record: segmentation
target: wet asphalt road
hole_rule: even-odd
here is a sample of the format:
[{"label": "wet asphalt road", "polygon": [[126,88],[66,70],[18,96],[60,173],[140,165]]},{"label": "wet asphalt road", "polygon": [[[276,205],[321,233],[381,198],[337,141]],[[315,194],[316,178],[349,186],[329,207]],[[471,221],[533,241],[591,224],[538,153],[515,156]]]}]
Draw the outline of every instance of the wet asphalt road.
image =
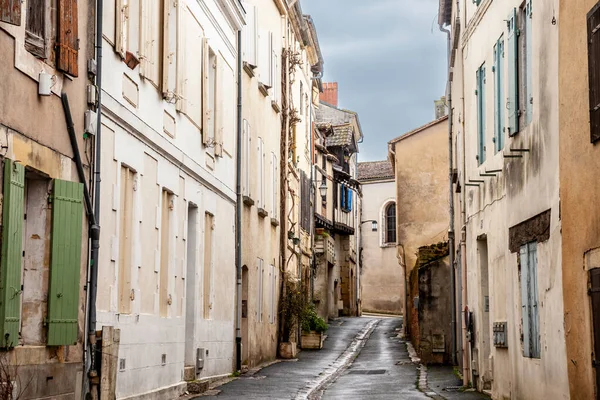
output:
[{"label": "wet asphalt road", "polygon": [[405,399],[410,400],[429,399],[425,395],[416,389],[417,369],[411,362],[404,343],[396,337],[402,321],[396,318],[364,318],[344,318],[332,322],[323,349],[318,351],[305,350],[299,353],[298,361],[283,361],[265,368],[251,376],[243,376],[227,384],[218,387],[217,399],[356,399]]}]

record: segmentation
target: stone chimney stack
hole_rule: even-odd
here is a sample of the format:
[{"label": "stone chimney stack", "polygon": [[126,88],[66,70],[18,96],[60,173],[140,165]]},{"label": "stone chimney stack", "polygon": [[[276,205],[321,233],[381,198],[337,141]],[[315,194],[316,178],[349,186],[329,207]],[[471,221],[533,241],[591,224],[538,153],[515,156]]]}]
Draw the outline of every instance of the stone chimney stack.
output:
[{"label": "stone chimney stack", "polygon": [[445,96],[442,96],[439,100],[435,100],[434,102],[435,106],[435,119],[443,118],[446,114],[447,116],[446,107],[446,100]]},{"label": "stone chimney stack", "polygon": [[338,107],[338,82],[333,82],[331,83],[323,83],[323,93],[320,94],[320,100],[333,106]]}]

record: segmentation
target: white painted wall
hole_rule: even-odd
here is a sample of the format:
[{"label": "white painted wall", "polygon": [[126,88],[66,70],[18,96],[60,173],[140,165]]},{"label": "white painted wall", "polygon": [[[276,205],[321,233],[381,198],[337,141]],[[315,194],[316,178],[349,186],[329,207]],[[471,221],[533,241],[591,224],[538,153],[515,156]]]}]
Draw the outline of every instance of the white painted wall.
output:
[{"label": "white painted wall", "polygon": [[[105,4],[105,18],[103,110],[102,173],[104,183],[101,196],[101,245],[99,273],[98,312],[98,325],[111,325],[121,329],[119,358],[127,360],[125,369],[117,372],[117,399],[171,387],[182,389],[184,359],[193,359],[197,348],[204,348],[208,351],[200,378],[228,374],[232,371],[234,360],[235,262],[234,257],[235,180],[236,62],[236,32],[215,0],[200,1],[180,0],[176,4],[195,18],[202,30],[185,33],[206,36],[209,45],[222,61],[220,91],[217,95],[218,106],[222,111],[223,157],[214,157],[214,149],[203,145],[199,129],[172,104],[167,103],[154,85],[140,76],[139,66],[130,70],[113,49],[114,37],[115,0],[107,0]],[[120,165],[126,165],[136,172],[136,188],[134,199],[133,257],[131,275],[133,294],[131,315],[118,315],[119,264],[119,225],[123,219],[119,205]],[[164,188],[174,195],[173,218],[171,227],[168,290],[172,300],[166,317],[160,315],[160,238],[163,227],[160,223],[160,193]],[[214,214],[211,308],[209,318],[204,318],[203,292],[204,262],[204,213]],[[190,203],[198,207],[196,242],[191,246],[196,252],[195,280],[198,284],[194,293],[185,293],[187,249],[187,214]],[[186,321],[196,324],[192,327],[194,356],[185,355]],[[165,133],[165,112],[175,120],[174,138]],[[185,299],[188,295],[196,298],[194,314],[186,317]],[[144,190],[157,187],[158,198],[143,196]],[[137,90],[137,106],[124,98],[124,93],[135,96]],[[156,229],[157,243],[144,241]],[[137,1],[130,1],[130,16],[134,17]],[[166,354],[166,364],[162,364],[162,354]],[[197,70],[201,75],[201,65],[194,65]]]}]

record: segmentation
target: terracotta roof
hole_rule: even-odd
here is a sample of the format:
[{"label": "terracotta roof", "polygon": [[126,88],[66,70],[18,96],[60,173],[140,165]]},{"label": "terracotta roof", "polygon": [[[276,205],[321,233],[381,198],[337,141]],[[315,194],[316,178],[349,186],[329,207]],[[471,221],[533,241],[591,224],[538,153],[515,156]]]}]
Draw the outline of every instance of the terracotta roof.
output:
[{"label": "terracotta roof", "polygon": [[394,172],[391,163],[387,160],[384,161],[364,162],[358,164],[358,177],[359,181],[382,179],[390,179],[394,178]]},{"label": "terracotta roof", "polygon": [[422,131],[439,123],[446,121],[449,117],[447,115],[440,118],[430,122],[424,125],[406,133],[396,138],[389,141],[389,143],[395,143],[405,139],[418,133]]}]

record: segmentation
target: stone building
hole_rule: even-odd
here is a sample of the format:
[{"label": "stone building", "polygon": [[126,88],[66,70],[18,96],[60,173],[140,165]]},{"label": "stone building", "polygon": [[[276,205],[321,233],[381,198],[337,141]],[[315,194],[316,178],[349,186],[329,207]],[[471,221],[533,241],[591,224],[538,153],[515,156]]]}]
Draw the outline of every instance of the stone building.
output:
[{"label": "stone building", "polygon": [[404,296],[404,277],[402,269],[398,263],[396,245],[396,187],[391,162],[387,161],[364,162],[358,163],[358,180],[361,185],[362,194],[361,215],[361,236],[359,249],[362,311],[366,312],[394,314],[403,314]]},{"label": "stone building", "polygon": [[94,1],[61,1],[52,8],[46,1],[0,1],[0,51],[3,56],[0,62],[0,91],[3,95],[0,105],[0,138],[2,243],[0,257],[0,323],[1,343],[0,366],[4,374],[3,393],[12,392],[12,398],[27,399],[52,398],[83,398],[85,351],[88,346],[87,321],[88,240],[89,225],[93,220],[88,188],[91,182],[91,162],[94,158],[93,124],[85,125],[93,113],[86,97],[87,87],[94,83],[94,74],[88,74],[86,61],[94,59],[94,20],[87,17],[94,14]]},{"label": "stone building", "polygon": [[99,326],[121,329],[116,376],[116,397],[148,398],[154,396],[176,398],[187,388],[184,380],[229,375],[235,364],[236,271],[235,267],[236,161],[238,32],[244,23],[244,10],[238,1],[135,1],[105,0],[103,13],[104,81],[102,89],[102,177],[105,182],[100,199],[102,228],[97,308]]},{"label": "stone building", "polygon": [[[343,315],[356,315],[360,313],[360,289],[358,263],[359,213],[361,196],[357,165],[358,143],[363,136],[357,114],[334,106],[322,101],[316,111],[315,166],[317,171],[315,181],[320,199],[315,200],[315,244],[316,260],[312,286],[313,298],[320,316],[325,318]],[[331,97],[337,102],[337,93]]]},{"label": "stone building", "polygon": [[[583,91],[566,99],[559,98],[559,1],[514,0],[501,2],[463,0],[456,2],[441,0],[440,5],[440,25],[450,25],[449,83],[450,121],[452,129],[452,175],[457,237],[456,255],[457,321],[463,327],[457,341],[464,382],[491,394],[493,398],[521,398],[526,399],[569,398],[569,369],[578,364],[577,357],[567,359],[565,331],[573,328],[569,316],[565,325],[564,309],[569,315],[582,314],[563,308],[562,230],[565,208],[559,193],[573,203],[575,199],[559,188],[559,134],[571,135],[560,130],[559,105],[577,96],[588,97],[587,90],[581,86],[585,79],[580,73],[574,82]],[[572,15],[585,31],[585,13],[579,8]],[[568,256],[580,264],[584,255],[582,250]],[[575,41],[582,49],[586,34],[581,33]],[[578,302],[585,300],[584,289],[577,293]],[[578,162],[584,162],[583,152],[576,151]],[[563,233],[573,232],[577,219]],[[565,114],[572,116],[577,102]],[[592,221],[588,214],[575,214]],[[569,55],[572,37],[569,33]],[[578,62],[569,58],[566,63]]]}]

